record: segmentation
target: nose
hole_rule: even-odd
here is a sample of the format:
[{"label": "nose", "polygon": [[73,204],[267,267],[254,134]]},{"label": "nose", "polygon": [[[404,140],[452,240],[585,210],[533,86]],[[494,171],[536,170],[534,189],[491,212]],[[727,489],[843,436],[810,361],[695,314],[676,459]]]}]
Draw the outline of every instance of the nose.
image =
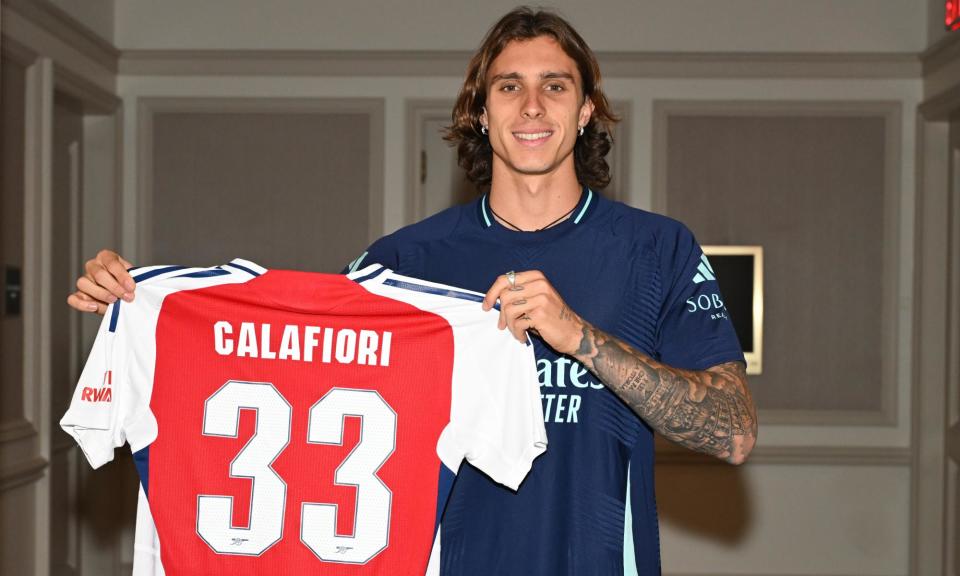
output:
[{"label": "nose", "polygon": [[531,90],[527,92],[527,96],[523,104],[521,115],[526,119],[536,119],[542,117],[544,114],[544,109],[541,100],[541,94],[535,90]]}]

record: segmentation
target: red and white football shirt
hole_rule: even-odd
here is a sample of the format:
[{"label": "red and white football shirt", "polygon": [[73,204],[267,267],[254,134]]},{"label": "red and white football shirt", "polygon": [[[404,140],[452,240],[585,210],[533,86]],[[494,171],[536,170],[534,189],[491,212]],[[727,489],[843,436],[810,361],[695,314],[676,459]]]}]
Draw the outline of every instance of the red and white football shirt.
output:
[{"label": "red and white football shirt", "polygon": [[504,485],[516,489],[546,444],[533,350],[497,328],[497,311],[482,312],[479,294],[397,275],[376,265],[348,276],[265,270],[249,262],[238,260],[214,269],[159,267],[139,271],[136,302],[114,304],[106,315],[62,427],[76,439],[94,468],[112,459],[115,448],[129,442],[156,527],[163,567],[168,576],[200,574],[280,574],[373,575],[424,574],[439,518],[449,485],[442,481],[441,466],[455,472],[464,458]]}]

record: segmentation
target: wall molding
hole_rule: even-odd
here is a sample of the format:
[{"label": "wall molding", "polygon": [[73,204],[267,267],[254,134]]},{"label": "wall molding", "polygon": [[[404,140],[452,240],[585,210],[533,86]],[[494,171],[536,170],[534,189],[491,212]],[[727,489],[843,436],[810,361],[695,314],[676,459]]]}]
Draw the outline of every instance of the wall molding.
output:
[{"label": "wall molding", "polygon": [[0,476],[0,493],[35,481],[41,478],[45,473],[49,465],[48,459],[38,456],[31,459],[17,463],[5,468],[4,472]]},{"label": "wall molding", "polygon": [[919,78],[922,74],[922,68],[918,55],[910,53],[810,53],[774,52],[742,53],[738,52],[671,52],[655,53],[633,52],[599,52],[598,56],[605,77],[708,78]]},{"label": "wall molding", "polygon": [[[133,76],[372,76],[462,76],[472,53],[468,51],[423,50],[415,51],[232,50],[125,50],[119,55],[119,74]],[[912,53],[882,53],[860,54],[831,53],[813,54],[809,53],[665,52],[597,52],[604,77],[713,78],[921,78],[923,70],[919,55]]]},{"label": "wall molding", "polygon": [[26,438],[35,436],[39,433],[34,423],[24,418],[20,418],[15,420],[10,421],[0,424],[0,444],[3,444]]},{"label": "wall molding", "polygon": [[[832,447],[822,446],[800,447],[770,447],[758,446],[752,451],[747,465],[786,465],[869,466],[910,467],[912,460],[911,448],[891,447]],[[709,465],[730,466],[725,462],[716,458],[681,448],[671,444],[657,444],[656,461],[657,466],[684,465]]]},{"label": "wall molding", "polygon": [[912,574],[950,574],[950,530],[957,531],[957,519],[951,520],[951,515],[960,515],[951,487],[951,480],[956,481],[956,467],[949,466],[947,444],[952,412],[955,418],[957,402],[957,384],[950,381],[956,376],[958,357],[952,340],[960,331],[960,284],[955,257],[960,230],[960,189],[954,189],[950,180],[953,148],[960,150],[960,123],[951,124],[920,116],[917,121],[917,143],[914,258],[915,262],[912,335],[914,351],[912,371],[911,440],[914,450],[911,472],[911,519],[910,564]]},{"label": "wall molding", "polygon": [[94,83],[65,67],[54,63],[54,77],[55,89],[73,97],[81,102],[84,114],[111,114],[121,107],[122,101],[118,96],[101,88]]},{"label": "wall molding", "polygon": [[45,0],[3,0],[3,8],[11,10],[55,37],[60,39],[87,57],[116,75],[121,52],[115,46],[55,5]]},{"label": "wall molding", "polygon": [[27,46],[4,34],[0,38],[0,53],[2,53],[4,59],[8,59],[13,62],[26,68],[32,64],[38,56],[36,52]]},{"label": "wall molding", "polygon": [[925,119],[929,121],[945,121],[960,108],[960,81],[956,85],[934,96],[923,101],[918,108],[920,115]]},{"label": "wall molding", "polygon": [[960,59],[960,34],[948,34],[922,52],[919,56],[922,66],[922,72],[923,76],[929,75]]},{"label": "wall molding", "polygon": [[668,157],[667,126],[670,117],[725,116],[760,117],[882,117],[885,122],[885,137],[883,239],[884,244],[882,277],[884,290],[881,299],[882,312],[881,367],[881,406],[877,411],[844,410],[760,410],[760,420],[766,425],[870,426],[897,427],[898,387],[908,384],[898,382],[899,352],[897,338],[899,321],[900,271],[900,224],[898,218],[901,197],[902,127],[903,108],[901,101],[837,100],[795,101],[783,100],[655,100],[653,104],[652,171],[652,207],[655,212],[668,214],[666,170]]}]

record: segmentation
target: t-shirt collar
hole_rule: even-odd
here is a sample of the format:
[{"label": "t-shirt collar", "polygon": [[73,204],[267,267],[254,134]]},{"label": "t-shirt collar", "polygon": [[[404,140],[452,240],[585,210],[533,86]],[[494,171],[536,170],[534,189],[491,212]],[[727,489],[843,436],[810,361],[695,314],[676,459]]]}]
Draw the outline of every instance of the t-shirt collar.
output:
[{"label": "t-shirt collar", "polygon": [[[588,215],[595,204],[595,193],[589,188],[584,186],[578,203],[571,213],[571,217],[557,224],[557,226],[563,225],[569,223],[574,226],[580,224]],[[494,229],[499,227],[503,227],[494,217],[492,211],[489,206],[489,192],[482,196],[478,205],[478,216],[482,228],[489,229]]]}]

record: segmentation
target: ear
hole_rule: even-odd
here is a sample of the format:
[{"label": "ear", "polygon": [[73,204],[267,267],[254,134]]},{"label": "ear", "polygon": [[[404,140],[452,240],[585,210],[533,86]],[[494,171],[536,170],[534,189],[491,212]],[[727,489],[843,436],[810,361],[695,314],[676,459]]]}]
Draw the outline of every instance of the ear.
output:
[{"label": "ear", "polygon": [[594,111],[595,107],[591,99],[587,97],[581,107],[579,112],[578,125],[585,127],[589,122],[591,118]]},{"label": "ear", "polygon": [[482,107],[482,112],[479,118],[481,125],[485,127],[489,126],[489,125],[486,108]]}]

